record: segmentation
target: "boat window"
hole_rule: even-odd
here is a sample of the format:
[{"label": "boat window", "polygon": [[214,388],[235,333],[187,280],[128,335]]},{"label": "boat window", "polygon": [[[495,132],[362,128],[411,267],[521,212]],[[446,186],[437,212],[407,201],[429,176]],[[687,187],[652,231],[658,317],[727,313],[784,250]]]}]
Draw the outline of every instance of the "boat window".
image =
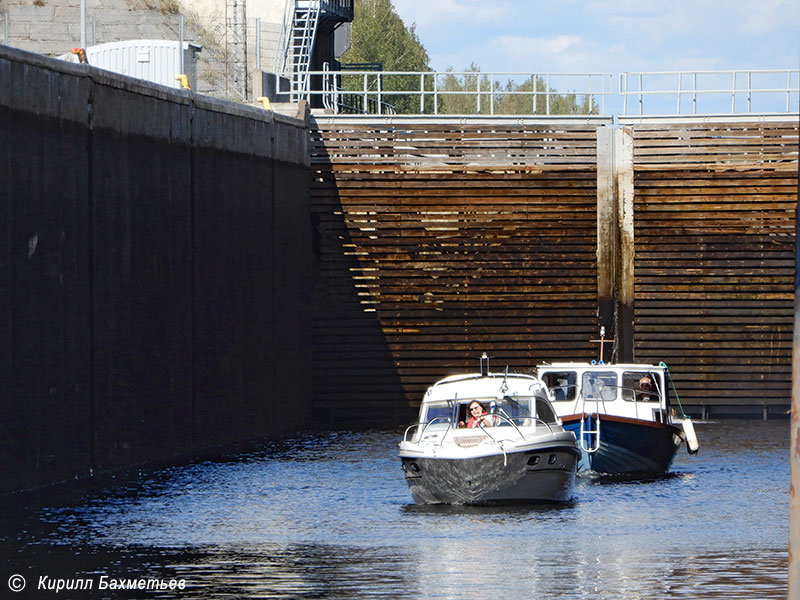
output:
[{"label": "boat window", "polygon": [[[429,404],[426,409],[425,413],[420,422],[426,423],[438,417],[449,419],[452,413],[452,408],[446,403],[439,403],[435,404]],[[443,421],[443,419],[439,419],[439,421]]]},{"label": "boat window", "polygon": [[530,398],[515,398],[510,396],[506,396],[500,401],[492,402],[489,411],[490,414],[497,414],[502,415],[506,419],[497,419],[497,426],[511,426],[510,420],[515,425],[519,426],[528,425],[528,421],[531,415],[530,410]]},{"label": "boat window", "polygon": [[492,412],[490,408],[491,400],[487,398],[472,398],[464,402],[459,403],[457,410],[457,415],[456,422],[464,424],[468,422],[471,416],[468,407],[472,402],[477,401],[481,404],[488,413]]},{"label": "boat window", "polygon": [[588,371],[583,374],[582,383],[582,394],[585,399],[591,401],[614,401],[617,397],[618,386],[616,373],[612,371]]},{"label": "boat window", "polygon": [[551,372],[547,372],[542,375],[542,380],[550,391],[553,401],[565,401],[574,400],[576,395],[576,383],[577,379],[575,371],[555,371]]},{"label": "boat window", "polygon": [[623,382],[622,387],[623,399],[628,401],[647,402],[659,402],[659,396],[660,380],[658,373],[645,371],[627,371],[623,373]]},{"label": "boat window", "polygon": [[546,423],[555,423],[557,418],[554,410],[551,404],[543,397],[536,397],[536,417]]}]

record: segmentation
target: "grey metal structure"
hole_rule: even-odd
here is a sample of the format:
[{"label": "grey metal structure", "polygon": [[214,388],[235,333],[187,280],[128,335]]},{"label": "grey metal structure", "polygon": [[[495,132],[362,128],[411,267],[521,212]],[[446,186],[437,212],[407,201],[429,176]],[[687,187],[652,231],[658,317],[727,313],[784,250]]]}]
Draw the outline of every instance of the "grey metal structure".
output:
[{"label": "grey metal structure", "polygon": [[247,64],[247,35],[246,0],[226,0],[226,49],[228,56],[232,56],[228,75],[230,86],[237,99],[247,101],[248,97]]}]

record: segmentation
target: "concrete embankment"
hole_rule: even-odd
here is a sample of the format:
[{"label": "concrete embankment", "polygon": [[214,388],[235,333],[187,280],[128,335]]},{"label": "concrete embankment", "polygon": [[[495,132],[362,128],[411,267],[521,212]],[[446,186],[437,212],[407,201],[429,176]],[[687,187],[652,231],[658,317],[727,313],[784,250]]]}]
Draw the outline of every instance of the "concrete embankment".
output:
[{"label": "concrete embankment", "polygon": [[173,90],[82,65],[75,65],[0,46],[0,240],[0,390],[0,494],[136,465],[182,459],[217,446],[303,427],[309,414],[308,375],[309,303],[313,248],[309,215],[308,129],[306,122],[256,108]]}]

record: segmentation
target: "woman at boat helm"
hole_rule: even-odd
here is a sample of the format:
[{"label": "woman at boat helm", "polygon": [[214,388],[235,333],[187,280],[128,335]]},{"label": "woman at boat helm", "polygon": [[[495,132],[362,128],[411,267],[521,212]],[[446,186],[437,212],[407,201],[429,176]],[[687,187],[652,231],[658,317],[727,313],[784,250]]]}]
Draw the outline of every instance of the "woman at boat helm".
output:
[{"label": "woman at boat helm", "polygon": [[466,428],[474,428],[480,425],[487,426],[493,426],[491,419],[482,404],[477,401],[472,401],[468,407],[468,412],[470,416],[466,424]]}]

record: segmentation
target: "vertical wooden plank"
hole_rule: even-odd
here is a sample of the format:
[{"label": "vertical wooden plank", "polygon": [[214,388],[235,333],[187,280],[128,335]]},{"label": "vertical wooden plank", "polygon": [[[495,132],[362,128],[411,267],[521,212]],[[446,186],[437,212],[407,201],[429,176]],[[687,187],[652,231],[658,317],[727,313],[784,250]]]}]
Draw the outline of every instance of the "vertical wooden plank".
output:
[{"label": "vertical wooden plank", "polygon": [[[616,335],[614,323],[615,305],[614,307],[615,258],[617,251],[617,230],[616,187],[614,159],[614,129],[608,125],[597,129],[597,245],[596,249],[597,263],[597,305],[599,325],[606,328],[607,333]],[[611,360],[610,356],[603,358]]]},{"label": "vertical wooden plank", "polygon": [[634,222],[633,133],[632,128],[627,127],[614,130],[615,141],[614,146],[614,174],[616,181],[617,218],[619,239],[618,269],[616,286],[617,302],[617,329],[615,336],[618,351],[617,358],[618,362],[627,362],[635,359],[633,352],[634,326],[634,257],[635,253]]}]

